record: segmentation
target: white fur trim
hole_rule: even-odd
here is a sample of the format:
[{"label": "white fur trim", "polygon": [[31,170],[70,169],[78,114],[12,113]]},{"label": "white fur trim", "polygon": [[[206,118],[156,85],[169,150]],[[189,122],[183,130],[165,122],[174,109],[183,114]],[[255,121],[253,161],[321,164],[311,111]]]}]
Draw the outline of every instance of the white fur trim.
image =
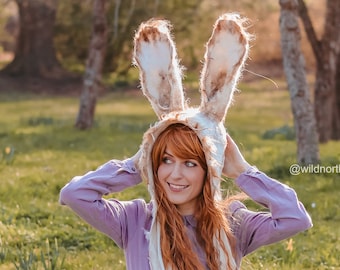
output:
[{"label": "white fur trim", "polygon": [[[220,233],[224,246],[226,249],[228,254],[229,260],[229,262],[232,268],[228,270],[235,270],[237,267],[235,260],[232,253],[229,241],[224,231],[221,231]],[[216,236],[214,238],[214,244],[216,249],[219,250],[220,262],[221,266],[220,269],[228,269],[228,265],[227,261],[228,259],[222,248],[219,243]]]}]

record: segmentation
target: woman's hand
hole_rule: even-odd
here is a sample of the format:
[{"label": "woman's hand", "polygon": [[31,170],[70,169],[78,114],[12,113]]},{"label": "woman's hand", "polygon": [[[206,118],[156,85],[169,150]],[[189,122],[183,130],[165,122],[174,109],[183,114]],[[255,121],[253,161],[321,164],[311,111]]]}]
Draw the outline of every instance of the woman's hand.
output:
[{"label": "woman's hand", "polygon": [[238,147],[228,133],[227,135],[227,146],[225,152],[225,159],[223,168],[222,172],[226,177],[235,179],[236,178],[242,173],[248,170],[251,166],[245,159],[241,153]]},{"label": "woman's hand", "polygon": [[135,155],[131,157],[134,162],[134,164],[137,169],[138,170],[140,171],[139,165],[139,161],[141,157],[142,153],[142,151],[140,148],[135,154]]}]

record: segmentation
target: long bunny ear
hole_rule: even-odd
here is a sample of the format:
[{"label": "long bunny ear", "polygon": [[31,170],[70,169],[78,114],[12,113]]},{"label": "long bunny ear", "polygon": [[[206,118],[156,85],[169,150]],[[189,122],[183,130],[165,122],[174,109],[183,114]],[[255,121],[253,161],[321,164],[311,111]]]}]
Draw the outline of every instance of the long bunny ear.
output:
[{"label": "long bunny ear", "polygon": [[181,70],[178,62],[175,45],[170,36],[169,23],[164,20],[157,20],[153,19],[141,24],[135,36],[134,43],[134,62],[139,67],[141,84],[143,92],[149,100],[155,112],[160,119],[163,115],[173,111],[184,109],[184,97],[181,78]]},{"label": "long bunny ear", "polygon": [[210,117],[218,122],[223,121],[232,98],[235,87],[241,73],[242,68],[248,53],[249,46],[248,41],[248,35],[243,28],[242,24],[243,22],[237,14],[223,14],[216,22],[211,36],[207,44],[205,56],[205,61],[202,72],[201,79],[201,101],[200,110]]}]

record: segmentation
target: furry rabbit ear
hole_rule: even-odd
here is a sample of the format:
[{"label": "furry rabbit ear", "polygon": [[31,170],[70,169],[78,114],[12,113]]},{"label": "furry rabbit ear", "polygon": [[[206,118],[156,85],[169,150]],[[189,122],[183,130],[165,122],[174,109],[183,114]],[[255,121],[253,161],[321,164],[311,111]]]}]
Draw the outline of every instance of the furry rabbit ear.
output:
[{"label": "furry rabbit ear", "polygon": [[236,14],[223,14],[216,22],[211,36],[207,44],[205,56],[205,60],[201,76],[200,89],[201,87],[201,101],[200,110],[217,122],[224,121],[226,113],[232,99],[233,93],[240,75],[243,66],[248,54],[249,45],[248,42],[249,35],[244,29],[242,25],[244,21]]},{"label": "furry rabbit ear", "polygon": [[148,98],[155,112],[159,118],[170,112],[184,109],[184,97],[181,76],[181,71],[177,57],[176,49],[173,41],[170,36],[170,26],[168,21],[152,19],[140,25],[134,39],[134,63],[139,67],[141,84],[144,95]]}]

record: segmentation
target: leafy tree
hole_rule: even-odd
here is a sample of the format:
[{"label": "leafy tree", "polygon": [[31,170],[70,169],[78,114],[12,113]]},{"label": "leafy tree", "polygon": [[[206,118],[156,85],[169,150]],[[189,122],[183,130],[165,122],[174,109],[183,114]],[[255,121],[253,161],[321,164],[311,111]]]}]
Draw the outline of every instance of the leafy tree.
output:
[{"label": "leafy tree", "polygon": [[20,21],[20,28],[19,35],[16,42],[15,56],[12,62],[7,65],[2,72],[12,75],[21,75],[48,78],[57,78],[65,75],[65,72],[57,60],[53,39],[53,29],[55,21],[56,13],[57,0],[17,0],[15,1],[18,6]]},{"label": "leafy tree", "polygon": [[[170,20],[174,25],[174,34],[178,39],[182,41],[190,35],[194,38],[198,33],[196,28],[194,28],[196,22],[209,16],[200,13],[201,0],[190,0],[186,1],[172,0],[163,1],[151,0],[137,1],[139,0],[116,0],[114,1],[108,1],[107,6],[106,13],[108,24],[107,50],[103,70],[104,73],[115,72],[121,74],[125,74],[131,67],[132,39],[137,28],[141,22],[147,20],[152,17],[161,17]],[[56,25],[55,30],[55,43],[58,50],[58,57],[65,63],[71,62],[82,65],[87,56],[88,47],[88,43],[91,37],[91,16],[92,9],[89,1],[69,0],[59,0]],[[189,55],[187,47],[188,44],[184,44],[184,58],[189,58],[190,61],[197,56]],[[198,47],[193,42],[191,46]],[[199,58],[203,57],[200,53]],[[203,53],[203,42],[202,47]]]},{"label": "leafy tree", "polygon": [[55,32],[54,39],[55,45],[58,50],[58,58],[69,68],[73,68],[70,64],[83,66],[87,58],[88,54],[89,43],[91,38],[92,20],[92,14],[93,10],[91,5],[92,1],[66,0],[59,0],[57,10],[57,14],[55,26]]}]

